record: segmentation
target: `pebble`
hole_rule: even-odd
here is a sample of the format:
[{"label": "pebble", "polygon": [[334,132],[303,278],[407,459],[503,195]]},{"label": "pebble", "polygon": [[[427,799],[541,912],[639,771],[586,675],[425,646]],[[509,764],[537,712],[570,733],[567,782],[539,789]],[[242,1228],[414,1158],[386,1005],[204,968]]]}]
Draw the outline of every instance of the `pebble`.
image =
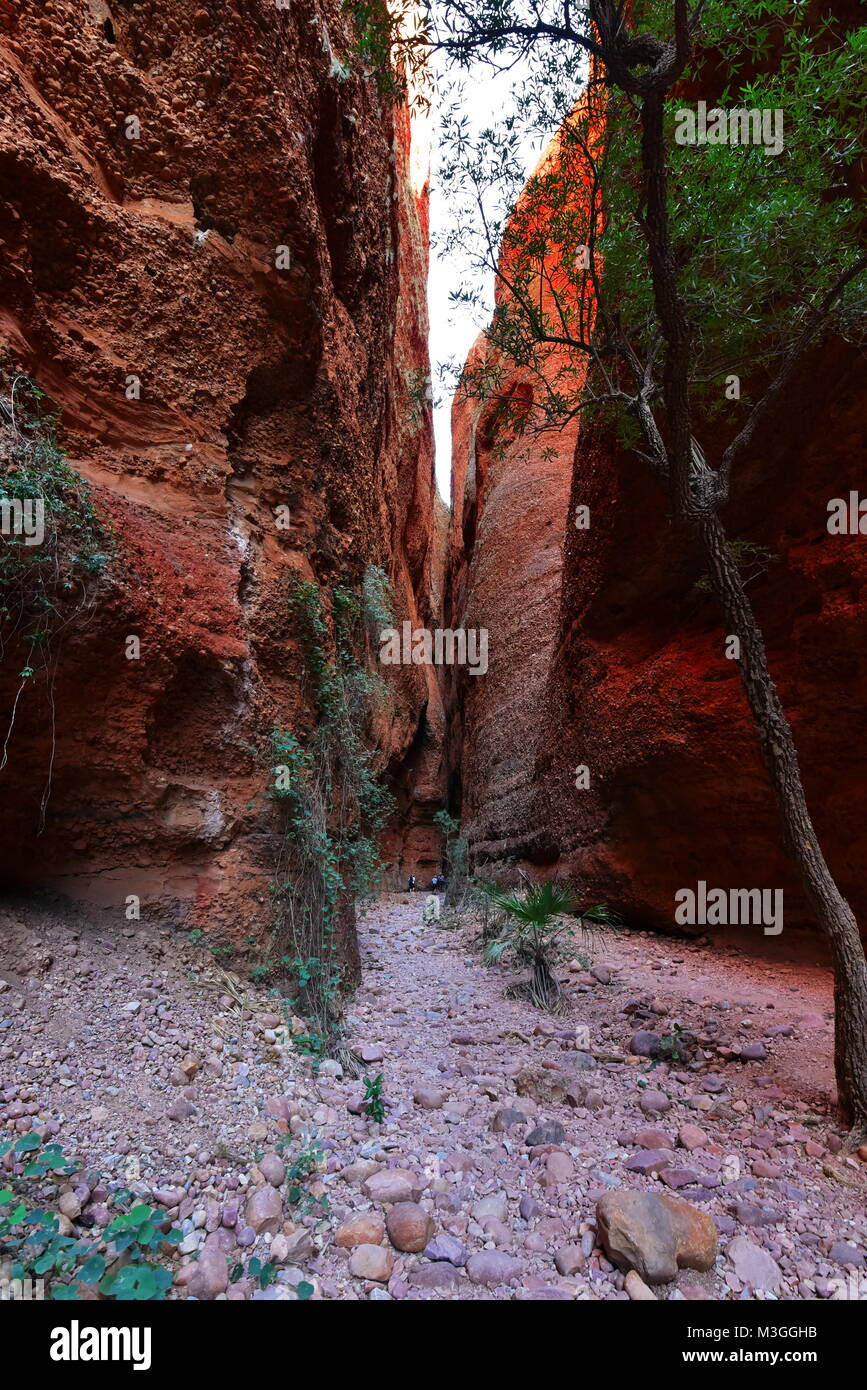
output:
[{"label": "pebble", "polygon": [[466,1264],[467,1254],[465,1246],[455,1236],[445,1233],[441,1233],[428,1242],[424,1249],[424,1255],[428,1260],[437,1262],[446,1261],[455,1266],[460,1267]]},{"label": "pebble", "polygon": [[560,1248],[555,1254],[554,1261],[557,1269],[560,1274],[567,1277],[578,1273],[585,1267],[586,1259],[580,1245],[570,1244]]},{"label": "pebble", "polygon": [[385,1223],[380,1214],[372,1212],[356,1213],[345,1219],[338,1228],[334,1237],[335,1245],[342,1248],[350,1248],[363,1244],[380,1244],[385,1237]]},{"label": "pebble", "polygon": [[349,1264],[349,1272],[357,1278],[385,1283],[391,1278],[394,1266],[395,1256],[387,1247],[373,1244],[360,1244],[353,1249]]},{"label": "pebble", "polygon": [[643,1112],[649,1115],[666,1113],[671,1107],[671,1100],[666,1094],[658,1090],[646,1090],[642,1092],[639,1104]]},{"label": "pebble", "polygon": [[283,1221],[283,1207],[280,1193],[271,1184],[266,1184],[253,1193],[248,1199],[245,1210],[245,1224],[258,1235],[277,1232]]},{"label": "pebble", "polygon": [[[658,1218],[676,1269],[701,1269],[701,1280],[679,1278],[669,1298],[828,1297],[835,1278],[864,1270],[867,1227],[858,1191],[826,1178],[821,1161],[842,1147],[841,1134],[816,1097],[804,1102],[792,1088],[791,1050],[804,1036],[804,1023],[767,1027],[755,998],[744,1011],[763,1043],[750,1043],[707,981],[690,989],[691,964],[715,960],[689,948],[677,979],[663,970],[650,989],[647,967],[672,961],[665,940],[622,932],[612,943],[613,964],[572,972],[579,1008],[554,1019],[504,995],[503,971],[484,971],[458,931],[415,932],[410,920],[418,904],[373,909],[360,922],[366,973],[346,1020],[349,1046],[387,1076],[388,1113],[382,1126],[345,1108],[362,1088],[331,1058],[316,1070],[292,1048],[289,1028],[265,991],[239,977],[235,986],[253,1005],[246,1017],[231,994],[190,985],[190,973],[213,968],[180,934],[150,928],[120,942],[125,971],[112,983],[92,941],[82,932],[74,958],[52,941],[51,959],[91,974],[58,980],[48,1022],[28,1006],[0,1036],[0,1122],[18,1134],[37,1126],[80,1156],[82,1169],[55,1198],[63,1235],[84,1236],[113,1219],[113,1191],[127,1185],[183,1232],[172,1298],[291,1300],[301,1279],[314,1283],[318,1298],[371,1300],[464,1299],[574,1300],[575,1296],[651,1302],[656,1284],[605,1243],[600,1201],[652,1197],[669,1216]],[[631,1044],[667,1015],[698,1036],[696,1063],[663,1064],[650,1074]],[[330,1209],[296,1205],[285,1199],[286,1167],[311,1143],[322,1144],[322,1159],[303,1181],[313,1198],[329,1197]],[[254,1255],[279,1267],[278,1281],[264,1291],[247,1275],[229,1285],[227,1272]],[[73,1048],[53,1029],[53,1017],[84,1018],[95,1037]],[[769,1037],[775,1040],[774,1075],[739,1063],[761,1060]],[[598,1057],[575,1049],[577,1024],[587,1025]],[[138,1014],[122,1013],[130,977],[136,980]],[[97,979],[105,1010],[88,1007]],[[33,1034],[16,1036],[20,1021],[33,1017]],[[656,1122],[671,1110],[676,1121],[668,1130]],[[822,1019],[821,1048],[829,1046],[830,1030]],[[692,1152],[697,1169],[678,1163]]]},{"label": "pebble", "polygon": [[758,1289],[774,1292],[778,1289],[782,1276],[778,1265],[768,1252],[745,1236],[739,1235],[730,1241],[725,1252],[726,1260],[741,1283],[753,1289]]},{"label": "pebble", "polygon": [[466,1267],[469,1278],[475,1284],[494,1286],[508,1283],[518,1278],[520,1271],[520,1265],[517,1259],[503,1252],[483,1250],[470,1256]]},{"label": "pebble", "polygon": [[443,1091],[422,1087],[415,1090],[413,1097],[414,1103],[423,1109],[432,1110],[440,1109],[446,1103],[447,1097]]},{"label": "pebble", "polygon": [[416,1253],[423,1250],[433,1232],[433,1222],[428,1212],[416,1202],[399,1202],[389,1207],[386,1216],[386,1227],[390,1241],[395,1248],[403,1252]]}]

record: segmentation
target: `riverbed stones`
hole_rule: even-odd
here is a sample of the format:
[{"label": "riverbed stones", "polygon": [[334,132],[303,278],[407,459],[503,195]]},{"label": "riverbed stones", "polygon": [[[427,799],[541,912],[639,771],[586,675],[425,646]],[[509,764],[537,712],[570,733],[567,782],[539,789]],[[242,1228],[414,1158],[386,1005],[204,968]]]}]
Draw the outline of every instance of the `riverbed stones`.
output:
[{"label": "riverbed stones", "polygon": [[630,1270],[626,1275],[624,1286],[631,1301],[657,1301],[656,1296],[635,1270]]},{"label": "riverbed stones", "polygon": [[664,1114],[671,1109],[671,1100],[664,1092],[657,1090],[645,1090],[641,1095],[639,1102],[641,1110],[648,1115]]},{"label": "riverbed stones", "polygon": [[390,1241],[395,1248],[403,1252],[417,1253],[423,1250],[433,1231],[433,1222],[428,1212],[416,1202],[400,1202],[389,1207],[386,1216],[386,1227]]},{"label": "riverbed stones", "polygon": [[229,1280],[229,1268],[226,1255],[222,1250],[208,1246],[202,1249],[200,1253],[187,1287],[190,1295],[203,1301],[212,1301],[227,1290]]},{"label": "riverbed stones", "polygon": [[679,1145],[689,1151],[697,1150],[707,1145],[708,1141],[708,1136],[705,1130],[696,1125],[684,1124],[678,1129],[677,1140]]},{"label": "riverbed stones", "polygon": [[395,1255],[387,1247],[373,1244],[362,1244],[354,1247],[349,1263],[349,1270],[354,1277],[386,1284],[391,1277],[394,1267]]},{"label": "riverbed stones", "polygon": [[672,1281],[679,1267],[706,1269],[713,1265],[718,1239],[716,1229],[710,1217],[678,1199],[637,1191],[606,1192],[598,1201],[596,1211],[599,1234],[608,1257],[623,1269],[635,1269],[646,1283],[652,1285]]},{"label": "riverbed stones", "polygon": [[511,1107],[500,1107],[495,1113],[491,1122],[491,1132],[496,1133],[505,1133],[516,1127],[525,1128],[528,1122],[527,1117],[518,1109]]},{"label": "riverbed stones", "polygon": [[703,1272],[712,1268],[719,1246],[719,1237],[715,1223],[709,1215],[696,1209],[691,1203],[667,1194],[660,1194],[659,1199],[670,1214],[675,1231],[678,1266]]},{"label": "riverbed stones", "polygon": [[277,1189],[282,1185],[285,1179],[286,1169],[285,1165],[276,1153],[265,1153],[259,1161],[257,1166],[267,1182]]},{"label": "riverbed stones", "polygon": [[525,1136],[525,1142],[528,1147],[547,1145],[560,1145],[564,1143],[566,1137],[566,1133],[563,1125],[556,1120],[549,1120],[538,1126]]},{"label": "riverbed stones", "polygon": [[[246,1019],[228,992],[219,998],[190,980],[202,961],[181,938],[151,931],[142,944],[121,934],[118,957],[105,976],[99,939],[81,938],[76,963],[94,968],[72,992],[68,961],[47,1012],[16,1007],[17,988],[2,993],[0,1040],[0,1129],[43,1132],[81,1160],[81,1173],[52,1187],[52,1201],[80,1214],[60,1217],[61,1234],[91,1240],[111,1220],[113,1186],[125,1186],[181,1232],[182,1246],[165,1260],[176,1277],[168,1297],[242,1300],[273,1293],[292,1299],[302,1279],[326,1300],[538,1300],[683,1298],[800,1300],[835,1296],[839,1281],[862,1278],[867,1244],[859,1160],[840,1159],[841,1183],[826,1168],[844,1138],[817,1089],[807,1102],[793,1084],[798,1059],[785,1033],[773,1034],[752,998],[753,1034],[774,1050],[774,1077],[763,1077],[764,1063],[741,1063],[738,1020],[721,1027],[700,1016],[710,982],[698,981],[693,1002],[678,988],[647,979],[648,959],[664,965],[670,948],[660,939],[615,941],[619,975],[611,990],[579,981],[574,1017],[543,1019],[523,1000],[505,998],[502,974],[483,970],[462,929],[419,938],[410,907],[375,906],[360,924],[365,976],[347,1015],[347,1042],[381,1041],[390,1103],[383,1125],[345,1108],[360,1086],[348,1067],[310,1065],[264,1014],[273,1005],[253,979],[242,985],[253,1006]],[[610,1263],[592,1210],[605,1188],[619,1198],[633,1189],[664,1204],[668,1267],[682,1269],[673,1286],[651,1284],[640,1271]],[[623,1010],[627,992],[659,1000],[702,1037],[695,1064],[678,1059],[652,1071],[627,1045],[635,1028],[660,1029],[651,1010]],[[435,1224],[422,1249],[397,1249],[385,1226],[399,1199],[425,1209],[419,1225]],[[315,1142],[322,1155],[300,1185],[331,1208],[288,1202],[281,1168]],[[68,1014],[87,1018],[96,1033],[94,1049],[70,1048],[50,1020]],[[247,1273],[224,1287],[225,1275],[255,1258],[279,1271],[267,1290]],[[115,1019],[132,976],[142,1010],[118,1038]],[[576,1078],[598,1091],[604,1107],[590,1114],[590,1090],[579,1113],[563,1087]],[[639,1103],[649,1087],[666,1094],[672,1109],[645,1117]],[[574,1052],[578,1019],[588,1024],[599,1057]],[[164,1112],[175,1097],[193,1106],[188,1119],[170,1123]],[[691,1183],[677,1194],[665,1184],[681,1166]],[[192,1079],[183,1074],[182,1060],[193,1054],[203,1063]],[[723,1090],[703,1091],[710,1070],[726,1078]],[[718,1236],[701,1213],[709,1214],[729,1250],[714,1262]],[[450,1045],[451,1030],[460,1026],[471,1040],[459,1049]],[[438,1110],[422,1103],[424,1090],[447,1097]],[[362,1186],[376,1174],[384,1186],[376,1196]],[[97,991],[110,1007],[86,1012]],[[8,1154],[0,1162],[5,1176],[18,1166]],[[660,1177],[657,1150],[670,1157]],[[294,1136],[284,1154],[279,1136]],[[818,1043],[831,1046],[827,1026]]]},{"label": "riverbed stones", "polygon": [[334,1244],[341,1248],[351,1248],[363,1244],[381,1244],[385,1234],[385,1223],[381,1215],[375,1212],[354,1213],[343,1221],[335,1233]]},{"label": "riverbed stones", "polygon": [[283,1209],[281,1196],[277,1189],[268,1183],[253,1193],[247,1202],[245,1210],[245,1222],[258,1235],[277,1232],[283,1221]]},{"label": "riverbed stones", "polygon": [[481,1224],[487,1219],[492,1218],[499,1221],[505,1221],[508,1211],[508,1200],[505,1192],[500,1191],[481,1198],[472,1205],[472,1215],[474,1220]]},{"label": "riverbed stones", "polygon": [[447,1233],[441,1233],[428,1242],[424,1250],[424,1255],[428,1260],[436,1262],[447,1262],[457,1267],[466,1265],[467,1254],[465,1246],[454,1236]]},{"label": "riverbed stones", "polygon": [[411,1202],[419,1196],[422,1189],[416,1176],[410,1170],[397,1169],[381,1169],[367,1178],[362,1185],[363,1193],[372,1200],[385,1204],[392,1203]]},{"label": "riverbed stones", "polygon": [[570,1244],[560,1248],[556,1253],[554,1259],[555,1266],[560,1274],[565,1277],[569,1277],[583,1270],[586,1263],[586,1259],[580,1245]]},{"label": "riverbed stones", "polygon": [[499,1251],[482,1250],[470,1256],[466,1267],[468,1276],[473,1283],[490,1287],[505,1284],[518,1277],[520,1273],[520,1262],[505,1252]]},{"label": "riverbed stones", "polygon": [[624,1166],[627,1170],[652,1175],[668,1167],[674,1161],[674,1152],[669,1149],[644,1149],[627,1159]]},{"label": "riverbed stones", "polygon": [[[654,1128],[642,1128],[635,1132],[632,1141],[641,1148],[648,1149],[666,1150],[672,1147],[670,1136],[664,1131]],[[624,1135],[623,1142],[630,1142],[629,1135]]]},{"label": "riverbed stones", "polygon": [[431,1110],[441,1109],[446,1104],[447,1096],[444,1091],[431,1087],[423,1086],[416,1089],[413,1096],[414,1103],[422,1109]]},{"label": "riverbed stones", "polygon": [[780,1268],[769,1253],[746,1236],[738,1235],[729,1242],[726,1251],[726,1260],[741,1283],[751,1288],[774,1292],[778,1289],[781,1278]]}]

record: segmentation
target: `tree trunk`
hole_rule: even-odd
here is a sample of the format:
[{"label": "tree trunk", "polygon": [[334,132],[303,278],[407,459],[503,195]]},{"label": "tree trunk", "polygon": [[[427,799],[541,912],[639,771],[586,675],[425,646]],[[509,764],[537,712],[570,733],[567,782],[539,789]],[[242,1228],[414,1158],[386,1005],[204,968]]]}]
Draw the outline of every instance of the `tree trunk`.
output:
[{"label": "tree trunk", "polygon": [[666,345],[663,396],[670,433],[668,492],[675,515],[689,520],[705,556],[711,585],[730,631],[740,639],[740,672],[777,802],[787,850],[800,875],[809,900],[831,943],[835,980],[835,1068],[840,1106],[845,1120],[851,1125],[850,1148],[867,1141],[867,963],[855,917],[836,885],[825,861],[807,808],[793,736],[768,668],[762,636],[746,595],[723,525],[713,510],[715,479],[693,447],[689,394],[689,331],[670,236],[663,110],[664,92],[653,92],[641,104],[642,171],[646,217],[643,222],[658,319]]},{"label": "tree trunk", "polygon": [[546,957],[542,954],[538,954],[534,957],[531,989],[541,1006],[548,1009],[556,1009],[562,997],[562,992],[558,979],[552,970]]},{"label": "tree trunk", "polygon": [[856,919],[833,879],[822,852],[807,807],[793,735],[768,668],[763,639],[746,594],[723,525],[715,515],[693,518],[693,525],[706,561],[711,587],[722,609],[728,632],[740,638],[739,669],[778,806],[788,852],[799,873],[810,902],[831,943],[835,982],[835,1069],[841,1111],[852,1128],[847,1147],[852,1148],[867,1141],[867,963]]}]

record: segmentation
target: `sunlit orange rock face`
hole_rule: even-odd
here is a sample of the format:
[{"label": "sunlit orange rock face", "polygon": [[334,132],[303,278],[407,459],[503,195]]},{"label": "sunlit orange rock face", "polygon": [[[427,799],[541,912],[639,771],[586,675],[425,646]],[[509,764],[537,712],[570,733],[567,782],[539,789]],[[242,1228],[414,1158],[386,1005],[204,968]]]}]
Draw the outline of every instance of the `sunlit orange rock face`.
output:
[{"label": "sunlit orange rock face", "polygon": [[[557,631],[563,540],[577,425],[546,438],[502,437],[490,415],[477,401],[457,400],[453,412],[453,522],[451,623],[455,626],[488,630],[488,671],[471,675],[468,668],[454,669],[449,740],[453,796],[460,795],[465,832],[480,859],[543,858],[547,855],[547,828],[537,815],[534,770],[546,732],[542,714],[545,685]],[[517,368],[510,379],[516,393],[532,389]]]},{"label": "sunlit orange rock face", "polygon": [[[474,347],[453,407],[453,446],[450,619],[454,626],[488,631],[488,671],[472,675],[470,667],[455,668],[449,683],[451,798],[461,800],[464,828],[478,863],[512,858],[544,862],[556,851],[539,804],[540,789],[534,772],[549,736],[542,703],[557,635],[563,546],[573,460],[579,429],[577,418],[563,427],[544,428],[544,392],[534,365],[518,365],[507,359],[481,335]],[[534,236],[543,195],[526,198],[516,209],[501,262],[505,278],[525,280],[521,242]],[[527,283],[528,295],[551,309],[557,297],[571,307],[570,286],[560,282],[558,255]],[[570,362],[555,347],[545,351],[545,364],[552,383]],[[497,382],[493,397],[486,400],[475,384],[492,369]],[[539,175],[558,164],[556,141],[540,160]],[[497,299],[501,305],[509,292],[500,284]]]},{"label": "sunlit orange rock face", "polygon": [[[496,421],[470,401],[455,404],[454,524],[450,562],[455,616],[490,628],[490,672],[485,678],[462,677],[450,752],[453,797],[461,794],[474,863],[507,871],[509,859],[541,876],[571,876],[588,902],[607,902],[636,923],[672,924],[677,890],[705,881],[709,888],[782,888],[786,925],[811,925],[810,912],[784,858],[773,801],[734,661],[725,658],[724,636],[711,600],[701,589],[701,566],[672,532],[665,498],[644,465],[598,423],[570,424],[561,436],[497,438]],[[856,489],[863,477],[865,364],[852,349],[836,339],[815,354],[752,446],[736,480],[725,520],[731,536],[767,547],[777,558],[748,584],[782,699],[795,730],[809,800],[832,870],[863,921],[866,917],[864,813],[867,764],[862,733],[867,639],[867,537],[829,535],[827,503]],[[713,459],[714,426],[698,420],[697,434]],[[572,521],[581,506],[590,507],[590,529],[578,530]],[[513,389],[529,393],[530,383],[516,370]],[[589,789],[578,788],[582,766],[589,772]]]},{"label": "sunlit orange rock face", "polygon": [[[193,0],[29,0],[0,8],[0,342],[62,410],[61,433],[72,462],[93,485],[96,505],[115,527],[118,553],[85,621],[74,621],[57,650],[53,697],[43,676],[22,697],[0,780],[0,866],[5,883],[44,886],[118,905],[135,893],[143,905],[209,928],[243,934],[267,920],[271,850],[266,766],[248,750],[276,726],[303,734],[311,722],[288,605],[292,577],[358,586],[366,563],[381,565],[395,581],[397,617],[427,622],[436,588],[431,431],[426,399],[427,191],[416,160],[411,178],[409,117],[348,69],[351,38],[340,4],[233,0],[220,6]],[[422,721],[441,736],[441,711],[431,673],[412,667],[396,671],[395,717],[377,722],[380,764],[398,783]],[[7,649],[2,663],[2,706],[8,719],[22,653]],[[141,660],[126,660],[127,636],[140,638]],[[275,525],[279,507],[289,508],[289,529]],[[140,381],[140,399],[127,398],[132,376]],[[37,833],[50,770],[44,829]]]}]

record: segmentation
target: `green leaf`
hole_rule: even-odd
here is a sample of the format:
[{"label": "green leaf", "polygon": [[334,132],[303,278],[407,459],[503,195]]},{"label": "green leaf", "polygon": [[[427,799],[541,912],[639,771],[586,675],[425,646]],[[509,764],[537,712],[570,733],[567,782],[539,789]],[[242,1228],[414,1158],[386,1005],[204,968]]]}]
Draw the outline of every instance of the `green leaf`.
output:
[{"label": "green leaf", "polygon": [[127,1299],[132,1298],[134,1290],[137,1286],[138,1280],[137,1272],[134,1266],[127,1266],[100,1281],[100,1290],[112,1298]]},{"label": "green leaf", "polygon": [[98,1283],[105,1271],[105,1258],[98,1253],[91,1256],[80,1269],[78,1276],[81,1281],[88,1285]]},{"label": "green leaf", "polygon": [[19,1138],[14,1144],[14,1151],[18,1153],[25,1152],[31,1152],[41,1147],[42,1143],[41,1137],[34,1131],[30,1131]]},{"label": "green leaf", "polygon": [[138,1277],[132,1295],[133,1299],[144,1301],[154,1298],[158,1292],[154,1269],[150,1266],[142,1266],[138,1271]]}]

